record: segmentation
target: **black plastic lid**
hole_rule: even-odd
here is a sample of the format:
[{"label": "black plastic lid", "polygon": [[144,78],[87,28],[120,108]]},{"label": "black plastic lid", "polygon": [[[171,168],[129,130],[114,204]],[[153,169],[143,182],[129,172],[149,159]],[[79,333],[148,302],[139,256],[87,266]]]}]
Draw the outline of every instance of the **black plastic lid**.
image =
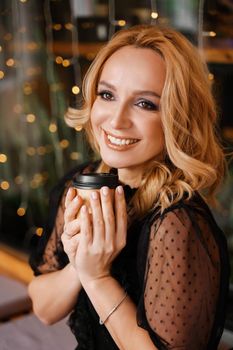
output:
[{"label": "black plastic lid", "polygon": [[80,174],[75,177],[73,181],[73,186],[82,189],[99,189],[104,186],[106,186],[110,188],[116,188],[119,184],[118,176],[117,174],[107,173],[89,173],[87,174]]}]

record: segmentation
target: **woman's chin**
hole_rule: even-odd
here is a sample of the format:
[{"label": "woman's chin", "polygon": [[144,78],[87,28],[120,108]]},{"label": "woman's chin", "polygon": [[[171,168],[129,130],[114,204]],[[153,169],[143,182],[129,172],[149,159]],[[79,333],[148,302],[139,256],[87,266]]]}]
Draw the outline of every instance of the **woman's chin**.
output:
[{"label": "woman's chin", "polygon": [[119,156],[118,160],[117,158],[104,157],[102,157],[103,162],[111,168],[115,168],[119,169],[122,168],[126,168],[130,166],[129,162],[125,161],[123,161]]}]

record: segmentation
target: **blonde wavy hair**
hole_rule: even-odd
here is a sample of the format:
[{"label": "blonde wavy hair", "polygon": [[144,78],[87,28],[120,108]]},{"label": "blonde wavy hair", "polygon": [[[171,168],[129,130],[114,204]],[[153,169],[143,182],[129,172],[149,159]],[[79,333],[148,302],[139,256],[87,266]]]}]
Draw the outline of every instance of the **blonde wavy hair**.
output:
[{"label": "blonde wavy hair", "polygon": [[[180,200],[184,195],[189,199],[195,191],[199,191],[209,200],[214,200],[216,191],[223,177],[226,167],[224,153],[217,136],[216,129],[217,118],[215,105],[208,76],[208,70],[197,49],[181,34],[172,29],[151,25],[139,25],[117,32],[109,42],[98,54],[89,69],[83,82],[83,95],[84,101],[83,108],[79,110],[69,108],[65,117],[67,124],[72,127],[83,125],[90,143],[95,151],[99,151],[98,145],[93,134],[90,122],[91,109],[96,97],[97,86],[104,64],[113,53],[123,47],[130,45],[137,48],[149,48],[159,53],[166,63],[166,77],[161,99],[161,117],[165,140],[165,151],[166,155],[163,162],[151,161],[143,177],[141,185],[132,200],[133,205],[137,214],[142,215],[154,207],[161,211]],[[108,171],[109,167],[102,163],[100,171]]]}]

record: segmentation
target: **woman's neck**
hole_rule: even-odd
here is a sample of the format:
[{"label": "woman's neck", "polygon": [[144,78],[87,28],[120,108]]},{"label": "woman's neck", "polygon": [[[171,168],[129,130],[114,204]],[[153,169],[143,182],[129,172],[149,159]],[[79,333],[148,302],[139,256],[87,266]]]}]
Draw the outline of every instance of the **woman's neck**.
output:
[{"label": "woman's neck", "polygon": [[118,169],[118,174],[120,182],[126,185],[128,185],[132,188],[138,188],[141,184],[142,179],[142,175],[143,173],[141,168],[140,167],[140,171],[136,171],[136,169],[128,169],[124,168],[126,169]]}]

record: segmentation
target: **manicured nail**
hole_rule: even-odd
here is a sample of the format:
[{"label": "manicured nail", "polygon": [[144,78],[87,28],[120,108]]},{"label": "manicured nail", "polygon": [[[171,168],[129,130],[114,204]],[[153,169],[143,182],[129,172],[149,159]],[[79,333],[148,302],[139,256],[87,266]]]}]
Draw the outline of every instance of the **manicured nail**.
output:
[{"label": "manicured nail", "polygon": [[109,192],[109,188],[105,186],[102,188],[102,192],[104,196],[107,196]]},{"label": "manicured nail", "polygon": [[96,200],[98,197],[97,192],[92,192],[91,195],[92,199]]},{"label": "manicured nail", "polygon": [[86,213],[87,209],[86,205],[84,205],[81,207],[81,211],[84,213]]},{"label": "manicured nail", "polygon": [[124,191],[123,192],[123,187],[122,186],[118,186],[117,188],[117,192],[121,195],[122,195]]},{"label": "manicured nail", "polygon": [[76,197],[74,199],[75,202],[78,202],[80,197],[78,196],[80,195],[76,195]]}]

